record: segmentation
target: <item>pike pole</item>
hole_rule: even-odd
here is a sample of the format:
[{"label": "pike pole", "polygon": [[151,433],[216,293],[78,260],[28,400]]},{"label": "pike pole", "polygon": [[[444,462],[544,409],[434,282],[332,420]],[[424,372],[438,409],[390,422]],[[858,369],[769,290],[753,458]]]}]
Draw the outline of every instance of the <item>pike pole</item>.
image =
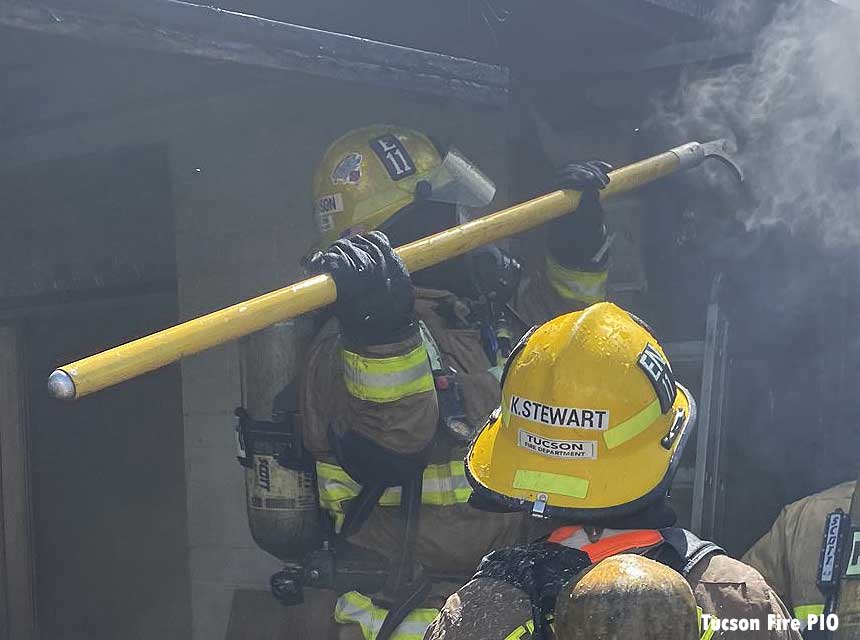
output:
[{"label": "pike pole", "polygon": [[[48,378],[48,391],[52,397],[64,400],[77,399],[170,364],[188,356],[252,333],[272,324],[302,315],[333,303],[338,298],[335,283],[328,274],[322,274],[208,314],[57,368]],[[418,271],[487,244],[531,229],[575,210],[579,204],[582,193],[572,190],[559,190],[397,248],[399,254],[410,272]],[[742,180],[739,168],[731,159],[730,144],[723,139],[705,143],[691,142],[611,172],[609,185],[599,193],[602,200],[625,193],[679,171],[698,166],[707,158],[716,158],[728,164]]]}]

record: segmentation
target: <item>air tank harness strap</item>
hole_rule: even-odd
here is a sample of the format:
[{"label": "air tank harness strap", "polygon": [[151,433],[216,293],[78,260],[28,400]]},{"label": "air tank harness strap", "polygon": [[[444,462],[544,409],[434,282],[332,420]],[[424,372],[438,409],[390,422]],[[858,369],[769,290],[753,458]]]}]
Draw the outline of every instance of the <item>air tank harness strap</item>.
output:
[{"label": "air tank harness strap", "polygon": [[423,320],[418,322],[422,341],[427,351],[436,392],[439,415],[439,433],[452,439],[456,444],[464,446],[471,442],[476,432],[475,427],[465,415],[465,408],[460,392],[459,383],[456,370],[446,365],[439,347]]},{"label": "air tank harness strap", "polygon": [[677,527],[671,527],[658,530],[664,539],[667,546],[676,554],[677,558],[673,561],[666,561],[662,558],[657,558],[680,573],[686,578],[700,562],[713,555],[725,555],[725,550],[713,542],[701,539],[691,532],[685,529]]}]

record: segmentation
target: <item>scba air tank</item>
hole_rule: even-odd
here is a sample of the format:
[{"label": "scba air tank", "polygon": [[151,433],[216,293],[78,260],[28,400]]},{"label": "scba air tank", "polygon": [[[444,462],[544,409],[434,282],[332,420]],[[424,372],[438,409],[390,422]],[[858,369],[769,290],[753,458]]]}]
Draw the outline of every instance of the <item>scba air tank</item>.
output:
[{"label": "scba air tank", "polygon": [[320,524],[313,463],[304,453],[302,446],[301,423],[298,407],[298,376],[302,360],[302,348],[309,334],[307,320],[298,319],[273,325],[240,341],[240,365],[243,407],[236,410],[237,420],[236,431],[240,463],[244,468],[248,520],[252,536],[260,547],[285,562],[296,562],[303,554],[320,546]]}]

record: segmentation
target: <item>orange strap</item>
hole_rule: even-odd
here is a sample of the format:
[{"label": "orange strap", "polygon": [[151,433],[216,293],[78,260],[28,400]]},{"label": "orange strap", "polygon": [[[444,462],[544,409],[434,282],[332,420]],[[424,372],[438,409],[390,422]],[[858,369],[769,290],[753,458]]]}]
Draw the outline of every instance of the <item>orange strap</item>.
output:
[{"label": "orange strap", "polygon": [[576,532],[582,530],[582,527],[578,526],[565,526],[554,530],[548,538],[549,542],[560,544],[564,544],[567,539],[572,537]]},{"label": "orange strap", "polygon": [[581,550],[587,554],[594,564],[608,557],[634,549],[648,548],[664,542],[664,538],[658,530],[617,530],[605,529],[603,537],[596,542],[589,542],[586,534],[581,526],[566,526],[555,530],[549,537],[548,541]]}]

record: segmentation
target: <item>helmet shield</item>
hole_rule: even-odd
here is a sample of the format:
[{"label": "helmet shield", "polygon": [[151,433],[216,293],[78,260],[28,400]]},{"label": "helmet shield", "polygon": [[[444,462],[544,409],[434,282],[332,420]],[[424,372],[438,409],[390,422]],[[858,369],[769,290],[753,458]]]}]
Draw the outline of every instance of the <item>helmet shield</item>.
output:
[{"label": "helmet shield", "polygon": [[494,183],[472,162],[456,148],[450,147],[441,163],[430,175],[428,179],[431,189],[427,199],[433,201],[454,204],[464,208],[472,208],[485,207],[490,204],[495,194],[496,188]]}]

